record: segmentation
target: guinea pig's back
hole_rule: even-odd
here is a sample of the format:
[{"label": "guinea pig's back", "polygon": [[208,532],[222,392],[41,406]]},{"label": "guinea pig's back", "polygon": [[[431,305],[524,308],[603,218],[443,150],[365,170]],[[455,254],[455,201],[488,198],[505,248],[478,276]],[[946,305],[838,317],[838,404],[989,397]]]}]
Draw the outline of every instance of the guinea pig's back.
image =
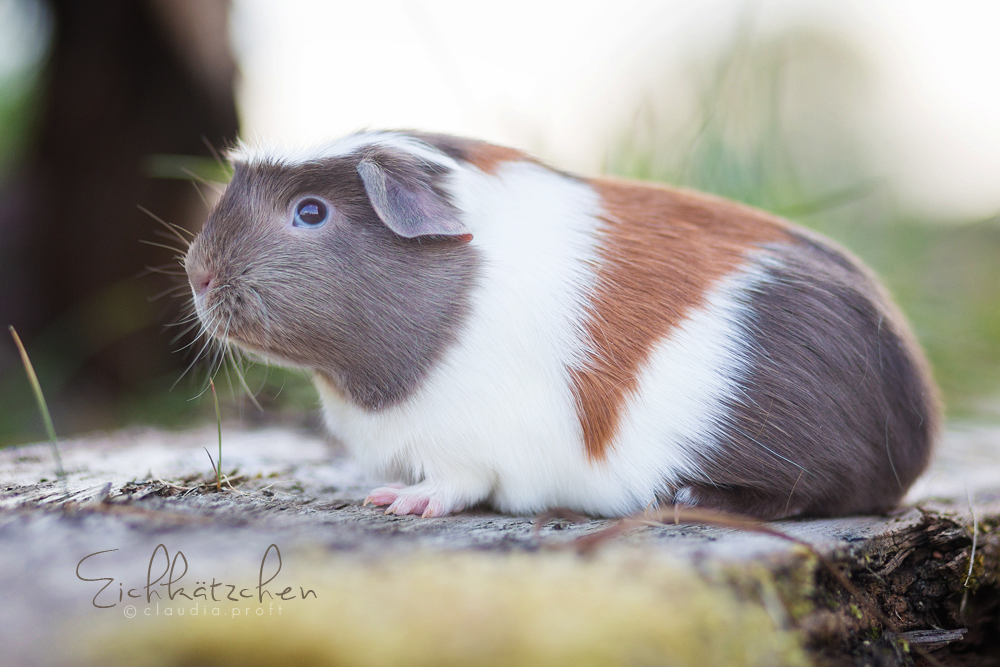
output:
[{"label": "guinea pig's back", "polygon": [[761,283],[751,296],[747,316],[747,371],[739,383],[739,391],[727,400],[728,418],[721,426],[720,448],[702,458],[703,479],[692,484],[689,492],[702,503],[772,518],[800,513],[817,516],[879,511],[893,507],[927,465],[940,418],[937,396],[924,359],[905,322],[867,271],[846,255],[825,243],[803,236],[790,243],[769,248]]},{"label": "guinea pig's back", "polygon": [[939,403],[922,354],[905,322],[870,273],[850,254],[820,237],[760,211],[698,193],[603,179],[593,181],[604,210],[598,247],[601,259],[587,323],[591,354],[571,375],[588,457],[615,466],[657,434],[656,419],[691,423],[672,432],[685,440],[673,499],[768,518],[800,514],[830,515],[882,510],[895,504],[927,464],[939,420]]}]

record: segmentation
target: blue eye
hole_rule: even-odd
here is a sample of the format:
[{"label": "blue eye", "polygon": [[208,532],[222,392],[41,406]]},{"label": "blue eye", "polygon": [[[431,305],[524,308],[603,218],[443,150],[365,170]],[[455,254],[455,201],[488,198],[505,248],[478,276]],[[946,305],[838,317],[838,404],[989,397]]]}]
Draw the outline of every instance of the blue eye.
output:
[{"label": "blue eye", "polygon": [[310,197],[303,200],[297,204],[293,222],[294,226],[305,228],[317,228],[326,223],[329,218],[329,213],[328,206],[319,199]]}]

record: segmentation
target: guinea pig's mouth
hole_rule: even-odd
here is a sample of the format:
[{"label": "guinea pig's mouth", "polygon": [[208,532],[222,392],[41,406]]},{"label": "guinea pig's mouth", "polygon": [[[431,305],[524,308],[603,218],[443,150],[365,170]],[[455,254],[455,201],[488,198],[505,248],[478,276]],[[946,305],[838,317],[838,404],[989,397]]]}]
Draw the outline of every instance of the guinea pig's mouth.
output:
[{"label": "guinea pig's mouth", "polygon": [[265,301],[254,287],[224,283],[203,294],[194,293],[194,305],[203,333],[221,342],[234,345],[249,352],[263,354],[266,347],[266,326],[267,310]]},{"label": "guinea pig's mouth", "polygon": [[239,351],[253,360],[273,365],[310,371],[315,370],[312,365],[288,352],[288,345],[283,343],[277,318],[272,319],[271,309],[265,296],[269,292],[264,288],[244,280],[237,279],[223,282],[200,294],[192,288],[195,311],[201,324],[202,336]]}]

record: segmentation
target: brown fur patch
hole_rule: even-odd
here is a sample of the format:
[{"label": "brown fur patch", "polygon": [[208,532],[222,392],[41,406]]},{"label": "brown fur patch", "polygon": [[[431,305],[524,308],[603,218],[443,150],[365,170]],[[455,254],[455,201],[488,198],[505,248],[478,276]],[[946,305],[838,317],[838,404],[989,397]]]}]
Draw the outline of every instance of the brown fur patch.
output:
[{"label": "brown fur patch", "polygon": [[488,143],[475,141],[467,149],[467,161],[488,174],[494,174],[499,167],[505,162],[526,160],[530,159],[526,154],[518,150],[506,147],[493,145]]},{"label": "brown fur patch", "polygon": [[637,390],[637,374],[649,356],[654,345],[682,323],[692,309],[701,305],[712,284],[741,265],[748,250],[758,244],[788,240],[787,224],[769,214],[719,198],[664,186],[607,179],[594,179],[590,181],[603,200],[602,237],[597,248],[600,264],[585,326],[593,353],[583,366],[570,371],[588,458],[601,461],[617,432],[621,410],[628,396]]},{"label": "brown fur patch", "polygon": [[491,144],[483,141],[452,136],[451,135],[411,132],[409,134],[435,147],[455,159],[468,163],[489,174],[494,174],[503,163],[515,161],[536,161],[531,156],[517,149]]}]

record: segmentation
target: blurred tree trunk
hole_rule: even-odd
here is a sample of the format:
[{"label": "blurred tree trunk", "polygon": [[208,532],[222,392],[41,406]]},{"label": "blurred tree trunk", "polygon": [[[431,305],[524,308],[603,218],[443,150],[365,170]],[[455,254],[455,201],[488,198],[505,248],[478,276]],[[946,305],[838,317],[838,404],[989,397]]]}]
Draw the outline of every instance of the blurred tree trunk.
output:
[{"label": "blurred tree trunk", "polygon": [[[50,55],[43,78],[44,95],[34,143],[22,168],[8,185],[0,203],[5,239],[0,250],[5,285],[0,288],[0,306],[7,322],[18,328],[50,389],[50,401],[62,433],[113,425],[120,420],[116,400],[148,391],[159,379],[179,375],[185,356],[174,354],[163,325],[178,319],[179,305],[148,300],[173,284],[168,276],[142,274],[147,266],[178,265],[173,251],[141,244],[141,240],[170,243],[157,235],[158,225],[136,207],[141,205],[164,219],[190,228],[199,226],[207,211],[191,182],[150,178],[148,166],[151,154],[210,155],[205,140],[218,147],[233,142],[238,130],[233,92],[234,66],[227,39],[228,1],[222,0],[52,0],[49,4],[54,25]],[[7,345],[0,347],[0,377],[10,376],[15,362]]]}]

